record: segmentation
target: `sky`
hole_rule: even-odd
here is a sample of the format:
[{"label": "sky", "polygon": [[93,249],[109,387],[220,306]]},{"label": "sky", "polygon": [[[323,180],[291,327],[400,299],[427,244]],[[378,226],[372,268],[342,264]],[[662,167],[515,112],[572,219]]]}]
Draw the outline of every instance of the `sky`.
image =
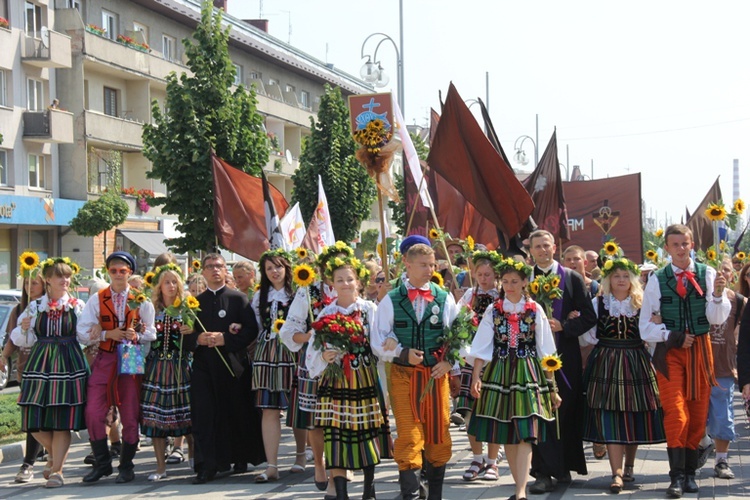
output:
[{"label": "sky", "polygon": [[[693,212],[718,176],[726,205],[732,204],[732,159],[740,159],[740,198],[750,202],[750,32],[750,1],[633,1],[433,0],[403,0],[405,122],[426,125],[430,107],[440,110],[438,91],[445,96],[452,81],[464,100],[489,97],[490,116],[511,162],[514,142],[524,134],[535,138],[535,119],[538,114],[540,158],[556,126],[559,162],[569,166],[580,165],[583,173],[596,179],[640,172],[646,213],[660,222],[679,222],[686,207]],[[268,18],[271,35],[354,76],[366,60],[360,57],[365,39],[372,33],[385,32],[399,45],[399,0],[353,2],[346,0],[228,0],[229,14],[244,19]],[[387,40],[379,46],[378,58],[391,77],[388,89],[396,93],[397,52]],[[364,54],[372,54],[381,37],[375,35],[365,43]],[[533,163],[533,145],[528,139],[523,146]],[[533,166],[513,163],[512,167],[531,170]],[[489,72],[489,89],[484,83]],[[478,117],[478,105],[471,108]]]}]

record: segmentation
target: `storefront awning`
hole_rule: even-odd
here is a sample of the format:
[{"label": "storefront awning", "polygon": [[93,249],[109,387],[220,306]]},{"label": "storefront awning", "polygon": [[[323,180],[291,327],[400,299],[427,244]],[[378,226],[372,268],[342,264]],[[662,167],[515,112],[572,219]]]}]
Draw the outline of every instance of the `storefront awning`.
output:
[{"label": "storefront awning", "polygon": [[163,233],[159,232],[145,231],[135,231],[119,230],[119,233],[136,245],[146,251],[151,256],[156,256],[169,251],[164,242],[165,237]]}]

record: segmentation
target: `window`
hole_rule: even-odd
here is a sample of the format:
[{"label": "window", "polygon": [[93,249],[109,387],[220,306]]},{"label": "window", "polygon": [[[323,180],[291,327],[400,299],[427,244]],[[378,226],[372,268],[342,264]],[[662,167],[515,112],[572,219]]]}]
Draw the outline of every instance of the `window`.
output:
[{"label": "window", "polygon": [[310,108],[310,96],[309,92],[305,91],[301,91],[300,94],[300,105],[305,108]]},{"label": "window", "polygon": [[278,81],[272,78],[269,78],[268,84],[271,85],[278,85]]},{"label": "window", "polygon": [[77,10],[82,13],[82,4],[81,0],[67,0],[65,4],[66,9],[67,8],[72,8]]},{"label": "window", "polygon": [[295,87],[291,85],[287,84],[285,88],[285,91],[289,93],[294,93],[295,91]]},{"label": "window", "polygon": [[176,39],[168,35],[163,35],[162,40],[162,48],[163,58],[169,61],[174,62],[176,57]]},{"label": "window", "polygon": [[30,154],[28,156],[29,182],[29,187],[34,188],[45,188],[45,164],[44,157],[40,155]]},{"label": "window", "polygon": [[7,185],[7,172],[8,168],[7,157],[7,152],[3,150],[0,150],[0,185]]},{"label": "window", "polygon": [[235,75],[233,85],[237,86],[241,85],[243,81],[242,79],[243,73],[243,69],[241,65],[233,63],[233,65],[235,69]]},{"label": "window", "polygon": [[115,89],[104,87],[104,114],[111,116],[118,116],[118,102],[117,104],[118,91]]},{"label": "window", "polygon": [[7,106],[7,94],[8,96],[7,87],[7,80],[8,82],[7,74],[4,70],[0,70],[0,106]]},{"label": "window", "polygon": [[251,71],[249,75],[249,78],[253,80],[262,80],[262,73],[261,73],[257,71]]},{"label": "window", "polygon": [[143,37],[142,42],[148,44],[149,44],[149,33],[148,26],[138,22],[133,22],[133,31],[137,34],[139,31]]},{"label": "window", "polygon": [[25,2],[25,31],[28,36],[32,36],[38,38],[41,36],[42,20],[42,7],[31,2]]},{"label": "window", "polygon": [[106,31],[104,36],[112,40],[116,40],[118,35],[118,21],[117,14],[108,11],[102,8],[102,26]]},{"label": "window", "polygon": [[27,109],[30,111],[40,111],[44,109],[43,81],[27,78]]}]

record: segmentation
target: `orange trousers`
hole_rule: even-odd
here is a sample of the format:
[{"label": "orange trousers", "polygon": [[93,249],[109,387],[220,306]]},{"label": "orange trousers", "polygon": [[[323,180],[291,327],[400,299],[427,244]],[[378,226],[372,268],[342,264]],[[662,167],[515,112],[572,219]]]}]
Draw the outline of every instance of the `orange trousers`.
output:
[{"label": "orange trousers", "polygon": [[450,396],[448,380],[448,374],[441,379],[435,381],[437,389],[441,394],[442,405],[439,410],[444,414],[442,421],[446,423],[440,431],[442,443],[436,444],[426,441],[425,423],[416,421],[412,407],[411,388],[411,378],[415,368],[392,364],[390,371],[390,395],[391,407],[395,418],[397,438],[394,443],[394,458],[400,471],[422,468],[422,450],[424,450],[426,460],[435,467],[440,467],[446,464],[452,455],[452,444],[449,430]]},{"label": "orange trousers", "polygon": [[[706,372],[704,358],[712,360],[710,339],[708,334],[696,337],[691,348],[673,348],[668,351],[666,357],[669,379],[657,370],[657,380],[664,417],[664,424],[668,448],[682,448],[697,449],[705,433],[710,399],[712,374]],[[694,383],[695,399],[688,399],[688,386]]]}]

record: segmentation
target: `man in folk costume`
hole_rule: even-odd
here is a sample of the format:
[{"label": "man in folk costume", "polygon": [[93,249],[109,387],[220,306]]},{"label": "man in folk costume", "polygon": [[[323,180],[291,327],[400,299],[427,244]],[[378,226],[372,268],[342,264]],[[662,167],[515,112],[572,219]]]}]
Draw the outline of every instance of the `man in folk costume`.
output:
[{"label": "man in folk costume", "polygon": [[99,350],[92,366],[87,388],[87,401],[85,415],[90,441],[96,462],[92,471],[82,479],[87,483],[92,483],[112,473],[112,461],[107,443],[106,421],[109,408],[114,405],[118,408],[122,425],[122,447],[116,483],[127,483],[135,478],[133,461],[139,440],[140,396],[141,375],[119,374],[118,364],[119,359],[117,346],[126,341],[134,343],[151,342],[157,338],[154,323],[155,313],[153,305],[148,299],[131,311],[129,304],[135,302],[135,295],[127,283],[136,266],[134,257],[127,252],[115,251],[106,258],[106,265],[110,278],[110,286],[102,290],[88,300],[77,326],[79,334],[91,334],[92,343],[99,342]]},{"label": "man in folk costume", "polygon": [[[452,455],[449,428],[449,375],[453,369],[459,374],[457,367],[436,358],[436,353],[441,346],[437,340],[456,317],[458,311],[453,296],[430,281],[435,268],[434,252],[426,238],[414,235],[406,238],[401,247],[405,257],[406,279],[387,294],[378,306],[371,344],[377,356],[384,360],[393,362],[390,373],[390,394],[391,406],[396,421],[397,437],[394,444],[394,458],[398,465],[401,498],[409,500],[418,498],[424,449],[428,486],[428,500],[442,499],[442,488],[446,464]],[[435,382],[423,399],[430,377]]]},{"label": "man in folk costume", "polygon": [[531,279],[540,275],[557,274],[560,280],[559,288],[563,291],[563,297],[554,301],[549,323],[555,338],[556,348],[563,362],[562,368],[554,373],[562,403],[557,413],[560,435],[558,439],[556,424],[552,423],[546,434],[552,438],[533,446],[531,474],[537,479],[528,490],[536,494],[553,491],[556,487],[551,478],[556,477],[558,483],[567,483],[571,481],[570,471],[586,475],[587,469],[583,448],[582,427],[584,400],[583,396],[582,361],[578,338],[596,325],[597,317],[591,301],[588,297],[583,277],[575,271],[565,268],[554,259],[556,248],[554,236],[546,230],[537,230],[529,235],[530,252],[535,262]]},{"label": "man in folk costume", "polygon": [[[670,484],[666,492],[669,497],[680,498],[684,492],[698,492],[695,475],[698,464],[698,446],[705,433],[712,385],[717,385],[713,372],[711,341],[708,334],[711,325],[722,325],[727,319],[732,307],[725,294],[726,280],[712,268],[692,260],[689,255],[694,245],[691,230],[682,224],[673,224],[665,230],[665,249],[671,258],[671,264],[654,272],[655,279],[649,279],[645,289],[640,324],[642,340],[657,343],[653,358],[663,410],[670,469]],[[660,315],[663,321],[660,325],[650,322],[650,314]]]}]

